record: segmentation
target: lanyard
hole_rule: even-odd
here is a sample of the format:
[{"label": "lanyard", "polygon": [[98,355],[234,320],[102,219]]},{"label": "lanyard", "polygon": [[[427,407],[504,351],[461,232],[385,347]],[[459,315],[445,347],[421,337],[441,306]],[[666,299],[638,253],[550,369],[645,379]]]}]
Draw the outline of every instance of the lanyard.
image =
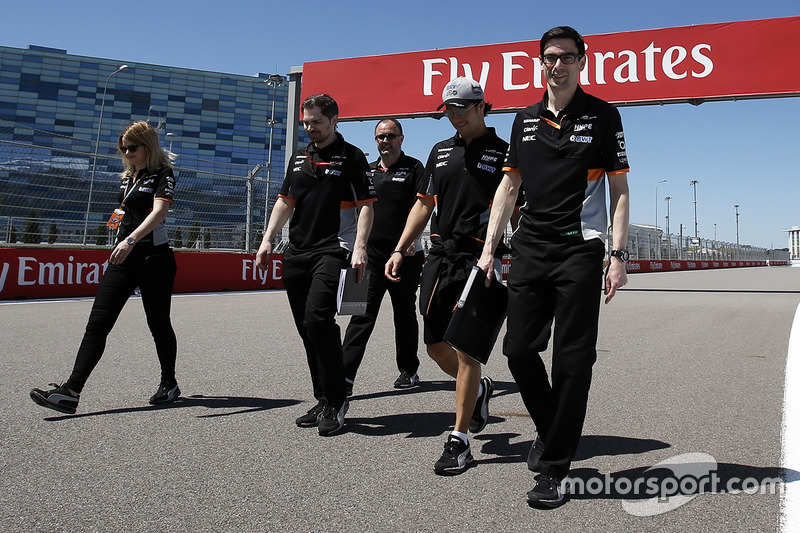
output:
[{"label": "lanyard", "polygon": [[[309,153],[307,146],[305,150],[305,155],[306,159],[312,166],[313,171],[317,178],[322,179],[325,175],[324,171],[321,176],[318,172],[318,167],[322,166],[322,167],[339,165],[343,164],[344,160],[345,146],[342,147],[342,152],[340,156],[332,156],[331,161],[321,161],[315,162],[312,158],[312,153]],[[316,153],[319,153],[318,148]],[[311,146],[309,143],[309,147]]]},{"label": "lanyard", "polygon": [[146,172],[143,175],[141,171],[140,172],[141,177],[137,176],[136,180],[134,181],[130,187],[130,189],[127,189],[125,194],[121,203],[121,207],[124,207],[127,199],[136,187],[136,186],[142,178]]}]

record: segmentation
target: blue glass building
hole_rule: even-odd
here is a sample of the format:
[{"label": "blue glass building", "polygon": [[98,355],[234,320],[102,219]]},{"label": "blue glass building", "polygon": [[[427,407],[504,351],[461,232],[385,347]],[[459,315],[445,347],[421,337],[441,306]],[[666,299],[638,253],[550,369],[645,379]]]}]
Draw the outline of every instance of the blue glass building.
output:
[{"label": "blue glass building", "polygon": [[[93,229],[104,223],[115,206],[121,162],[115,144],[120,131],[134,120],[147,120],[158,129],[163,146],[178,155],[175,161],[177,180],[177,200],[168,221],[174,227],[228,228],[228,238],[245,226],[248,203],[255,230],[260,230],[266,216],[265,208],[281,183],[285,167],[287,101],[289,88],[286,78],[264,74],[247,76],[73,55],[64,50],[32,46],[27,49],[0,47],[0,217],[23,217],[33,208],[42,219],[56,220],[60,226],[86,218]],[[264,166],[248,184],[247,175],[258,165]],[[87,195],[90,184],[94,191]]]}]

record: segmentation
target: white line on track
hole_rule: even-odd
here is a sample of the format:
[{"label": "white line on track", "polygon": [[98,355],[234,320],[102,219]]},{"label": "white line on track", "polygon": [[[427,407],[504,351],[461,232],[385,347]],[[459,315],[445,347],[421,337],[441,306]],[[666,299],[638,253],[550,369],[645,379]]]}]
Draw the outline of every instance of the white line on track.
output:
[{"label": "white line on track", "polygon": [[784,488],[782,496],[781,532],[800,532],[800,304],[795,314],[790,334],[786,365],[785,377],[782,433],[782,467],[784,471]]}]

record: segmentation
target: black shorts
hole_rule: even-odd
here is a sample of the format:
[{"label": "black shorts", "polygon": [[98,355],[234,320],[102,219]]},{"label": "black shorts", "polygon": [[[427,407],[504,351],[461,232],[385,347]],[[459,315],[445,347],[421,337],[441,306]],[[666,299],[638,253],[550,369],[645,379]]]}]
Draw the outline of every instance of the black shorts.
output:
[{"label": "black shorts", "polygon": [[[429,262],[424,266],[420,286],[420,295],[429,294],[433,295],[427,303],[420,300],[420,309],[422,314],[424,327],[423,334],[423,339],[426,346],[444,341],[444,336],[456,305],[466,283],[466,275],[463,280],[457,281],[445,280],[440,272],[430,271],[429,267],[433,266],[438,269],[438,265]],[[495,259],[494,272],[497,279],[501,279],[501,259]],[[467,276],[473,267],[471,263],[466,271]]]}]

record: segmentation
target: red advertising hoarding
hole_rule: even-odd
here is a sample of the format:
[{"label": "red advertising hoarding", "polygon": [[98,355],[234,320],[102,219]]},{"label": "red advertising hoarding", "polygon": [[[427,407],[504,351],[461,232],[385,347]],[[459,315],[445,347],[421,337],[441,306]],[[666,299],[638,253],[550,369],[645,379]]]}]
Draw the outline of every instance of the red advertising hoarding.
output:
[{"label": "red advertising hoarding", "polygon": [[628,274],[635,273],[697,270],[773,266],[786,266],[790,263],[785,261],[749,260],[717,260],[631,260],[626,263],[626,269]]},{"label": "red advertising hoarding", "polygon": [[[93,250],[46,248],[0,248],[0,300],[24,298],[54,298],[91,296],[95,294],[110,254],[110,250]],[[176,252],[177,271],[175,293],[283,289],[283,254],[273,254],[267,273],[256,269],[254,254],[213,252]],[[632,260],[627,263],[627,273],[673,271],[787,265],[787,261],[679,260]],[[503,279],[506,279],[511,260],[505,257],[502,267]]]},{"label": "red advertising hoarding", "polygon": [[[53,298],[83,296],[94,296],[107,263],[111,250],[94,250],[43,248],[0,248],[0,300],[20,298]],[[268,270],[264,272],[256,268],[254,254],[202,252],[176,252],[177,272],[174,290],[178,293],[236,290],[250,290],[283,288],[282,275],[282,255],[273,254]]]},{"label": "red advertising hoarding", "polygon": [[[758,97],[800,96],[800,16],[584,36],[587,47],[587,64],[581,75],[581,85],[591,94],[618,104],[649,104]],[[518,110],[540,100],[545,87],[542,75],[538,40],[304,63],[301,96],[327,92],[338,101],[341,119],[360,119],[388,116],[421,116],[433,114],[441,101],[441,93],[448,80],[459,75],[469,75],[480,82],[495,110]]]}]

